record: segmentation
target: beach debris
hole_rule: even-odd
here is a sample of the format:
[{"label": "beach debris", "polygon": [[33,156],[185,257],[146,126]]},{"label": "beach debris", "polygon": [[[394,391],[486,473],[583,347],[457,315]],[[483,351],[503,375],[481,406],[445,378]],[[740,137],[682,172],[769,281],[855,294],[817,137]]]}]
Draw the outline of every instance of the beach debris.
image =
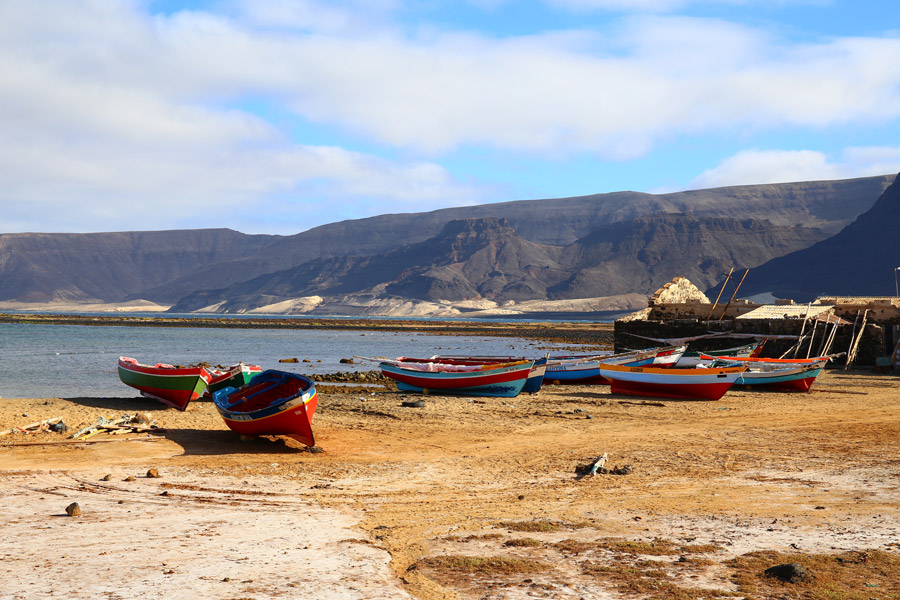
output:
[{"label": "beach debris", "polygon": [[608,462],[608,454],[604,453],[589,464],[585,465],[578,465],[575,470],[579,479],[600,474],[625,475],[631,474],[634,470],[632,466],[627,464],[622,466],[615,465],[612,469],[605,466]]},{"label": "beach debris", "polygon": [[152,468],[147,471],[146,477],[151,478],[159,478],[160,476],[158,471],[156,468]]},{"label": "beach debris", "polygon": [[136,413],[132,414],[126,414],[117,419],[109,419],[105,417],[99,418],[94,424],[84,427],[69,437],[73,439],[86,440],[101,433],[115,434],[128,433],[154,433],[166,431],[163,429],[159,428],[147,413]]},{"label": "beach debris", "polygon": [[425,407],[425,400],[410,400],[401,402],[401,406],[405,407],[420,408]]},{"label": "beach debris", "polygon": [[58,423],[62,422],[62,417],[56,417],[54,418],[45,420],[22,426],[18,426],[7,429],[0,432],[0,436],[17,433],[29,434],[47,430]]},{"label": "beach debris", "polygon": [[599,469],[602,469],[606,463],[608,459],[608,453],[604,453],[596,459],[592,464],[589,470],[588,474],[592,476],[596,475]]},{"label": "beach debris", "polygon": [[768,577],[776,578],[787,583],[793,583],[810,580],[812,577],[811,573],[802,564],[796,563],[786,563],[769,567],[763,573]]},{"label": "beach debris", "polygon": [[80,516],[82,513],[80,506],[76,501],[67,506],[65,510],[67,515],[71,517]]}]

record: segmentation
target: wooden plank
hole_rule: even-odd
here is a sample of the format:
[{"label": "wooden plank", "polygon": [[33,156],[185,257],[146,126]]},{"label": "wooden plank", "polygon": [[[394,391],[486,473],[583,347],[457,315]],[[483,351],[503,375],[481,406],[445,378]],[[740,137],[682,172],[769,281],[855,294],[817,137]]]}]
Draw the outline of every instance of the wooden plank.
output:
[{"label": "wooden plank", "polygon": [[20,446],[44,446],[67,445],[94,444],[111,442],[134,441],[155,442],[166,438],[160,437],[139,437],[137,438],[125,438],[109,439],[87,440],[75,440],[69,439],[65,440],[43,441],[21,442],[6,444],[0,444],[0,448]]}]

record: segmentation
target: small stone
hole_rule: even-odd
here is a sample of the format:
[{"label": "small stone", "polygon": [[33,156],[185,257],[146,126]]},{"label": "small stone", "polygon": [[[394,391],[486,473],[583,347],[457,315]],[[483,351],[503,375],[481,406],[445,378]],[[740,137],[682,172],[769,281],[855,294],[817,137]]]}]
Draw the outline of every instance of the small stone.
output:
[{"label": "small stone", "polygon": [[308,448],[309,453],[324,453],[325,451],[324,449],[318,446],[313,446]]},{"label": "small stone", "polygon": [[109,473],[101,478],[101,481],[109,481],[113,478],[112,477]]},{"label": "small stone", "polygon": [[351,358],[341,358],[339,361],[340,364],[354,364],[354,360]]},{"label": "small stone", "polygon": [[28,413],[22,413],[22,417],[28,417],[31,415]]},{"label": "small stone", "polygon": [[168,496],[169,494],[168,490],[165,490],[158,495],[163,496]]},{"label": "small stone", "polygon": [[149,478],[159,478],[160,476],[158,470],[154,468],[147,470],[147,475],[145,475]]},{"label": "small stone", "polygon": [[59,433],[65,432],[68,428],[66,424],[62,421],[58,421],[58,422],[51,424],[49,427],[50,430]]},{"label": "small stone", "polygon": [[128,482],[132,482],[136,480],[134,476],[129,476],[125,478],[124,481]]},{"label": "small stone", "polygon": [[279,363],[298,363],[300,362],[298,358],[294,357],[295,358],[291,358],[279,359]]},{"label": "small stone", "polygon": [[68,516],[74,517],[76,516],[80,516],[82,513],[80,506],[76,501],[67,506],[65,510]]},{"label": "small stone", "polygon": [[516,498],[518,498],[518,500],[524,500],[525,496],[524,495],[520,495]]}]

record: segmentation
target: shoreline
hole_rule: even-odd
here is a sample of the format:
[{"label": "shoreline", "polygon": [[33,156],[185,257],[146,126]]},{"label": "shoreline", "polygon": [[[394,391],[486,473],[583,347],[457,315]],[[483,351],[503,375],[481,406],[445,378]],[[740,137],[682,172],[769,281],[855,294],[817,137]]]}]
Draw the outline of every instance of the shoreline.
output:
[{"label": "shoreline", "polygon": [[426,333],[436,335],[474,335],[522,338],[532,340],[578,344],[608,349],[613,347],[613,322],[559,321],[514,322],[510,321],[484,322],[431,319],[424,320],[406,319],[307,317],[302,318],[256,317],[171,317],[155,316],[55,314],[51,313],[0,313],[0,323],[59,325],[150,327],[179,327],[261,329],[365,330]]}]

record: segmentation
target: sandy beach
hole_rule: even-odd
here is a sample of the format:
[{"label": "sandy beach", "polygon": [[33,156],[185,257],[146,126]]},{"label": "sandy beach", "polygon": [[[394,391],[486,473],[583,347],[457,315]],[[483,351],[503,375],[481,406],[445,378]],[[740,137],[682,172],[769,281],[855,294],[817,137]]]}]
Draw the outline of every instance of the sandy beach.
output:
[{"label": "sandy beach", "polygon": [[[0,497],[4,515],[0,529],[0,598],[252,598],[395,599],[644,598],[643,576],[625,581],[624,571],[655,573],[655,597],[701,597],[664,595],[672,589],[715,590],[753,597],[778,597],[762,587],[747,595],[733,560],[757,551],[778,552],[770,559],[880,551],[896,556],[900,537],[900,377],[868,371],[828,370],[819,377],[811,393],[795,394],[732,390],[719,402],[656,401],[609,394],[609,386],[545,386],[538,394],[511,399],[426,396],[425,407],[403,407],[404,394],[388,389],[322,387],[314,427],[320,453],[277,437],[243,441],[226,429],[210,401],[198,401],[183,413],[150,400],[90,398],[0,399],[0,430],[62,416],[70,431],[0,436]],[[66,440],[72,432],[101,418],[143,412],[165,430],[157,435],[99,435],[81,444]],[[583,475],[584,468],[605,452],[609,467],[630,465],[631,473]],[[869,577],[870,597],[893,598],[898,586]],[[70,518],[64,509],[76,501],[83,514]],[[761,577],[759,585],[788,585]]]}]

